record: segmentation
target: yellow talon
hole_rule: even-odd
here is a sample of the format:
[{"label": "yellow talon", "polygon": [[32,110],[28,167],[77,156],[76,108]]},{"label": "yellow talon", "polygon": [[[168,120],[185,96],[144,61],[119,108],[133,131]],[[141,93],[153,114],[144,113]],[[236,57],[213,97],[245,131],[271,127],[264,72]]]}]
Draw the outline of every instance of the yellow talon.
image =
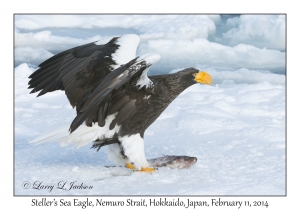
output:
[{"label": "yellow talon", "polygon": [[135,169],[135,167],[130,163],[126,163],[126,167],[130,169]]},{"label": "yellow talon", "polygon": [[126,163],[126,167],[135,171],[140,172],[145,172],[150,173],[156,170],[154,168],[150,168],[146,167],[147,168],[142,168],[139,170],[135,170],[135,166],[134,168],[133,164],[129,163]]},{"label": "yellow talon", "polygon": [[154,168],[150,168],[146,167],[147,168],[141,168],[141,170],[137,170],[137,172],[146,172],[150,173],[156,170]]}]

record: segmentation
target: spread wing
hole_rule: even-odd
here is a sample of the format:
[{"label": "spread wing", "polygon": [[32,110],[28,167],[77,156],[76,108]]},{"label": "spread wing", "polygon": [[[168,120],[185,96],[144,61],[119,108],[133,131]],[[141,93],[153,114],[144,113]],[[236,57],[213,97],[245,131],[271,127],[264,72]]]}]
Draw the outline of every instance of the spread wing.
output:
[{"label": "spread wing", "polygon": [[138,97],[142,97],[142,92],[141,87],[149,85],[151,82],[147,76],[147,69],[161,57],[158,55],[146,55],[136,58],[135,54],[139,43],[139,37],[136,35],[125,35],[120,37],[116,37],[112,39],[107,43],[102,45],[96,42],[76,47],[60,53],[52,57],[39,65],[40,68],[30,76],[29,88],[33,88],[32,93],[40,91],[39,96],[57,90],[64,90],[69,100],[70,104],[74,107],[76,106],[77,114],[70,127],[71,134],[74,131],[85,121],[87,126],[91,127],[96,123],[102,128],[105,124],[108,115],[116,114],[109,126],[110,130],[114,128],[116,124],[120,125],[125,122],[136,113],[136,101]]},{"label": "spread wing", "polygon": [[134,59],[110,73],[85,99],[85,101],[78,110],[77,114],[70,127],[71,133],[75,130],[85,121],[88,126],[92,126],[92,122],[98,122],[98,126],[104,126],[106,117],[112,114],[117,113],[109,127],[111,129],[115,127],[116,123],[119,125],[124,121],[134,115],[136,111],[136,98],[143,93],[141,87],[149,85],[150,81],[147,76],[147,69],[161,57],[156,54],[148,54]]},{"label": "spread wing", "polygon": [[40,68],[31,75],[30,74],[29,88],[33,88],[32,93],[40,91],[39,96],[57,90],[64,90],[69,100],[70,104],[78,109],[84,102],[87,96],[102,82],[104,78],[121,65],[126,63],[136,57],[135,55],[139,42],[139,37],[136,35],[124,35],[124,36],[112,38],[108,43],[101,45],[96,42],[90,43],[67,50],[56,55],[45,61],[39,65]]}]

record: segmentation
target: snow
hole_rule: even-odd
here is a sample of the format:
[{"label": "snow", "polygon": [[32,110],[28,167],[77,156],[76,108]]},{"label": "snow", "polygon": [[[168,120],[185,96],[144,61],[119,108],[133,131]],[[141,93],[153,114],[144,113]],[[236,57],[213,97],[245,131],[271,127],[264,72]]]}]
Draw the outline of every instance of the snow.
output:
[{"label": "snow", "polygon": [[280,15],[270,15],[272,16],[264,15],[258,15],[254,17],[251,15],[244,15],[239,18],[235,18],[235,20],[231,21],[232,19],[227,20],[226,24],[236,24],[237,27],[232,27],[223,35],[225,40],[227,40],[231,46],[241,43],[247,44],[249,43],[263,48],[264,47],[272,48],[281,50],[285,50],[285,20],[284,16]]},{"label": "snow", "polygon": [[[16,195],[286,195],[286,71],[285,32],[285,15],[240,15],[231,16],[209,15],[44,15],[15,15],[15,98],[15,135],[14,146],[15,164],[14,191]],[[128,169],[116,167],[112,168],[104,167],[114,165],[107,157],[107,147],[101,148],[99,152],[91,148],[91,143],[79,148],[72,146],[61,147],[58,142],[36,145],[28,143],[48,131],[67,129],[77,113],[70,105],[63,91],[56,91],[36,98],[38,93],[30,94],[27,88],[28,77],[41,61],[60,51],[101,39],[106,40],[127,33],[137,33],[141,39],[137,55],[148,53],[159,53],[162,59],[150,68],[148,74],[164,74],[174,72],[189,67],[195,67],[212,75],[213,82],[211,86],[197,84],[189,88],[178,97],[146,131],[144,136],[145,154],[147,159],[170,155],[185,155],[197,158],[197,163],[191,167],[183,170],[162,168],[152,174],[132,172]],[[68,191],[57,189],[23,189],[23,182],[41,182],[45,185],[57,185],[60,181],[94,186],[92,190],[72,190]]]},{"label": "snow", "polygon": [[16,56],[15,63],[17,65],[21,65],[19,64],[29,61],[27,60],[31,60],[34,63],[41,63],[45,60],[53,56],[55,54],[53,54],[48,51],[44,49],[34,49],[30,47],[20,47],[15,49],[15,58]]},{"label": "snow", "polygon": [[[236,83],[227,79],[211,86],[203,85],[195,85],[189,88],[180,95],[145,132],[145,152],[147,159],[168,155],[185,155],[197,157],[198,162],[190,168],[184,170],[163,168],[151,174],[143,173],[133,173],[127,169],[121,168],[105,168],[105,166],[114,164],[107,159],[106,148],[102,148],[99,152],[87,146],[77,149],[73,147],[60,147],[58,143],[52,143],[34,146],[28,142],[44,132],[47,128],[60,127],[69,124],[75,115],[75,111],[66,106],[67,101],[64,92],[50,93],[48,97],[35,98],[35,94],[29,95],[26,82],[16,83],[15,108],[16,121],[15,126],[15,195],[65,195],[69,194],[98,195],[234,195],[285,195],[285,85],[274,82],[272,77],[265,77],[266,81]],[[66,191],[54,189],[50,192],[46,190],[23,189],[21,184],[25,181],[41,181],[45,184],[56,184],[61,180],[69,182],[73,181],[93,186],[93,190],[76,190]],[[16,81],[25,81],[33,70],[27,64],[22,64],[15,69]]]},{"label": "snow", "polygon": [[[38,49],[42,48],[50,53],[55,54],[67,49],[94,41],[103,42],[98,40],[103,40],[107,41],[116,36],[131,33],[139,34],[141,43],[138,49],[138,55],[149,53],[159,53],[162,57],[158,66],[151,71],[158,73],[177,68],[184,68],[204,63],[211,66],[268,70],[272,72],[285,72],[285,15],[248,15],[234,16],[226,19],[219,15],[61,15],[16,15],[15,46],[16,50],[20,48],[19,61],[23,58],[28,58],[28,62],[38,65],[38,61],[34,56],[28,57],[26,51],[21,49],[28,47],[37,50],[33,53],[39,52]],[[46,52],[39,51],[45,56]],[[236,24],[228,24],[233,22]]]}]

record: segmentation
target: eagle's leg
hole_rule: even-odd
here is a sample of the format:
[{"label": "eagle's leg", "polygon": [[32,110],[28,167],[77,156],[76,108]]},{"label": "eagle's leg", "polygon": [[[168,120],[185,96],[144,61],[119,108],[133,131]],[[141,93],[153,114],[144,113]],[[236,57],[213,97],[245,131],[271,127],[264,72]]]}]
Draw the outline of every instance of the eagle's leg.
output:
[{"label": "eagle's leg", "polygon": [[124,162],[126,167],[135,171],[143,172],[147,172],[149,173],[154,171],[155,169],[151,167],[149,167],[149,164],[145,156],[144,147],[144,140],[141,134],[137,132],[137,134],[128,135],[120,137],[119,138],[121,150],[122,157],[126,157]]},{"label": "eagle's leg", "polygon": [[[140,134],[139,133],[130,136],[118,137],[112,141],[110,141],[108,149],[108,155],[109,159],[115,163],[117,165],[124,165],[128,168],[135,171],[142,172],[146,172],[150,173],[154,171],[155,169],[151,167],[149,167],[149,164],[145,156],[144,149],[144,141]],[[94,145],[93,147],[99,147],[99,143],[98,141],[96,146]]]}]

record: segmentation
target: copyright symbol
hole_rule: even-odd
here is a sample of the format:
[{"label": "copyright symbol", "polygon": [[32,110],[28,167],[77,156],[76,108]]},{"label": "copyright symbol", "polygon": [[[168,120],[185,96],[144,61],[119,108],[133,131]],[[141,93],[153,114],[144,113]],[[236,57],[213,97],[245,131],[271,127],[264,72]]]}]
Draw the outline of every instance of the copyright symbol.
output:
[{"label": "copyright symbol", "polygon": [[24,181],[22,185],[23,188],[25,189],[29,189],[31,185],[31,183],[27,181]]}]

